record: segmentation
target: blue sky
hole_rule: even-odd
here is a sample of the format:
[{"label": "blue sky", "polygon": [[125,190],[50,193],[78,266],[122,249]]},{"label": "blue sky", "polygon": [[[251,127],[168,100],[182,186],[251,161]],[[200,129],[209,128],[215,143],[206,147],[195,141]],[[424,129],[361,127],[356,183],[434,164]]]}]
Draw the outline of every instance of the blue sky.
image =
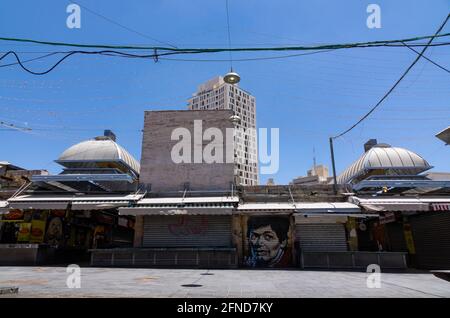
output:
[{"label": "blue sky", "polygon": [[[0,68],[0,120],[33,128],[29,133],[0,128],[1,143],[0,158],[30,169],[46,169],[57,174],[61,169],[53,162],[63,150],[75,143],[102,134],[104,129],[112,129],[118,136],[118,142],[140,159],[143,110],[185,109],[187,99],[199,84],[217,75],[226,73],[230,65],[226,62],[193,62],[160,60],[157,64],[150,60],[92,56],[74,56],[48,75],[33,76],[16,67]],[[347,128],[375,104],[415,58],[414,53],[405,48],[371,48],[334,51],[313,55],[273,60],[234,62],[234,67],[243,77],[240,86],[257,97],[257,127],[280,127],[280,169],[276,175],[261,176],[262,183],[272,176],[276,183],[287,183],[311,167],[314,147],[318,163],[330,165],[328,138]],[[42,1],[2,0],[0,4],[0,36],[82,43],[156,45],[152,38],[181,47],[227,47],[225,0],[171,0],[133,1],[103,0],[97,1],[79,0],[81,4],[93,11],[147,36],[143,36],[115,25],[86,10],[81,11],[81,29],[67,29],[66,24],[68,2],[63,0]],[[450,0],[421,1],[417,0],[375,1],[348,0],[306,1],[229,0],[232,46],[272,46],[303,45],[396,39],[433,34],[450,10]],[[363,143],[370,138],[412,150],[423,156],[439,171],[450,171],[450,148],[433,135],[450,125],[450,75],[423,59],[413,69],[397,89],[368,120],[335,143],[337,171],[342,171],[362,154]],[[35,45],[0,42],[1,51],[17,50],[24,59],[36,57],[55,48]],[[382,29],[368,29],[366,8],[371,2],[381,6]],[[425,55],[446,67],[450,67],[450,47],[432,47]],[[242,53],[233,55],[233,59],[281,55],[285,53]],[[55,58],[27,63],[34,70],[45,70]],[[206,59],[228,59],[228,54],[201,56]],[[0,63],[15,62],[11,56]],[[450,32],[450,23],[443,31]]]}]

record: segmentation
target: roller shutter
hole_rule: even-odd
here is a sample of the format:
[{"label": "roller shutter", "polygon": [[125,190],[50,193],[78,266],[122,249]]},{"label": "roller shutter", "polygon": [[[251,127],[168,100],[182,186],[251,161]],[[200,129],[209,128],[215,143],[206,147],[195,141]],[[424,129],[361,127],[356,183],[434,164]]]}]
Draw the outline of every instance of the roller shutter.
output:
[{"label": "roller shutter", "polygon": [[146,216],[144,219],[144,229],[143,246],[148,247],[230,247],[232,244],[231,234],[232,236],[231,225],[231,216],[193,215],[185,215],[183,216]]},{"label": "roller shutter", "polygon": [[345,228],[343,224],[296,224],[296,239],[302,251],[306,252],[321,251],[347,251],[347,244]]},{"label": "roller shutter", "polygon": [[415,246],[417,267],[421,268],[436,269],[450,269],[450,212],[434,212],[410,217],[410,222]]},{"label": "roller shutter", "polygon": [[385,225],[387,233],[389,245],[389,251],[396,252],[408,252],[407,247],[404,235],[403,226],[403,224],[398,222],[392,222],[394,223],[389,223]]}]

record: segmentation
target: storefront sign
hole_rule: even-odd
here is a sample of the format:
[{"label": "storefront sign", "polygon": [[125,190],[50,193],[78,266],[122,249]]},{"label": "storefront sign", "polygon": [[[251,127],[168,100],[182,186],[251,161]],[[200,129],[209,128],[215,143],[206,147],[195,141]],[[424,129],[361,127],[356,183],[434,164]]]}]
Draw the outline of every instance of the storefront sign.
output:
[{"label": "storefront sign", "polygon": [[31,223],[21,223],[19,229],[17,241],[20,242],[28,242],[30,241],[31,231]]},{"label": "storefront sign", "polygon": [[30,243],[42,243],[44,239],[46,223],[46,221],[38,220],[33,220],[31,224],[31,232]]}]

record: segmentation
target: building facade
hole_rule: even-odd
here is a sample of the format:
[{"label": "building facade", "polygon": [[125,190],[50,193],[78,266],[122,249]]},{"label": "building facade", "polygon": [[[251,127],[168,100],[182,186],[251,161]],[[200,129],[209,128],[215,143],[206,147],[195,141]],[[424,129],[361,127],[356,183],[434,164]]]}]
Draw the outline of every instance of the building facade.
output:
[{"label": "building facade", "polygon": [[[229,119],[233,114],[231,110],[191,111],[185,110],[181,111],[146,111],[145,114],[142,146],[140,183],[150,192],[169,192],[190,190],[194,191],[217,190],[226,190],[231,189],[233,181],[234,165],[233,157],[227,158],[227,153],[234,154],[233,133],[233,124]],[[215,132],[217,136],[208,136],[209,132]],[[213,152],[214,158],[207,158]],[[211,163],[208,159],[215,160]]]},{"label": "building facade", "polygon": [[450,179],[448,173],[426,172],[433,167],[421,156],[410,150],[377,143],[376,139],[371,139],[364,146],[364,154],[344,171],[338,178],[338,183],[345,184],[351,188],[353,195],[349,197],[349,201],[359,206],[366,213],[378,213],[380,218],[362,221],[357,228],[359,248],[363,250],[374,251],[401,252],[408,253],[409,266],[426,269],[450,269],[450,236],[448,235],[450,227],[450,197]]},{"label": "building facade", "polygon": [[[5,201],[0,201],[0,265],[31,265],[87,261],[90,256],[89,250],[132,246],[134,235],[134,217],[118,216],[118,207],[131,205],[144,195],[137,189],[140,168],[137,160],[115,141],[115,136],[106,130],[104,135],[78,143],[66,149],[55,161],[63,167],[62,173],[56,175],[30,172],[25,184]],[[15,169],[14,173],[22,171],[22,177],[27,175],[25,170]]]},{"label": "building facade", "polygon": [[216,77],[199,86],[197,92],[193,94],[193,97],[188,100],[188,108],[191,110],[207,110],[228,109],[233,111],[235,115],[239,117],[240,121],[237,125],[237,130],[235,138],[235,145],[237,168],[237,173],[240,185],[259,185],[258,164],[256,123],[256,104],[255,97],[249,93],[235,85],[225,83],[222,77]]},{"label": "building facade", "polygon": [[307,185],[320,184],[325,184],[330,183],[331,179],[328,175],[328,169],[326,166],[322,165],[315,165],[311,169],[307,171],[307,176],[301,176],[294,179],[291,183],[292,184],[300,185],[301,184]]}]

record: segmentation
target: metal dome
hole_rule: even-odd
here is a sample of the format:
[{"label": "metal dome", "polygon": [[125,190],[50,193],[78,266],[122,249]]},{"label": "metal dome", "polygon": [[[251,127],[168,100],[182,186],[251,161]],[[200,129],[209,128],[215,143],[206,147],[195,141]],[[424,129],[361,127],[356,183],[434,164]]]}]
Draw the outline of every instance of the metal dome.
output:
[{"label": "metal dome", "polygon": [[137,174],[139,174],[140,168],[140,164],[129,152],[112,140],[106,137],[97,137],[95,139],[84,141],[74,145],[67,149],[61,154],[56,162],[68,168],[93,167],[107,167],[108,163],[113,164],[120,164],[118,165],[132,170]]},{"label": "metal dome", "polygon": [[432,166],[423,158],[417,154],[409,150],[403,148],[395,147],[385,144],[377,144],[366,152],[356,161],[346,169],[343,173],[338,176],[337,181],[340,184],[355,183],[363,179],[370,174],[385,175],[416,175],[432,168]]}]

